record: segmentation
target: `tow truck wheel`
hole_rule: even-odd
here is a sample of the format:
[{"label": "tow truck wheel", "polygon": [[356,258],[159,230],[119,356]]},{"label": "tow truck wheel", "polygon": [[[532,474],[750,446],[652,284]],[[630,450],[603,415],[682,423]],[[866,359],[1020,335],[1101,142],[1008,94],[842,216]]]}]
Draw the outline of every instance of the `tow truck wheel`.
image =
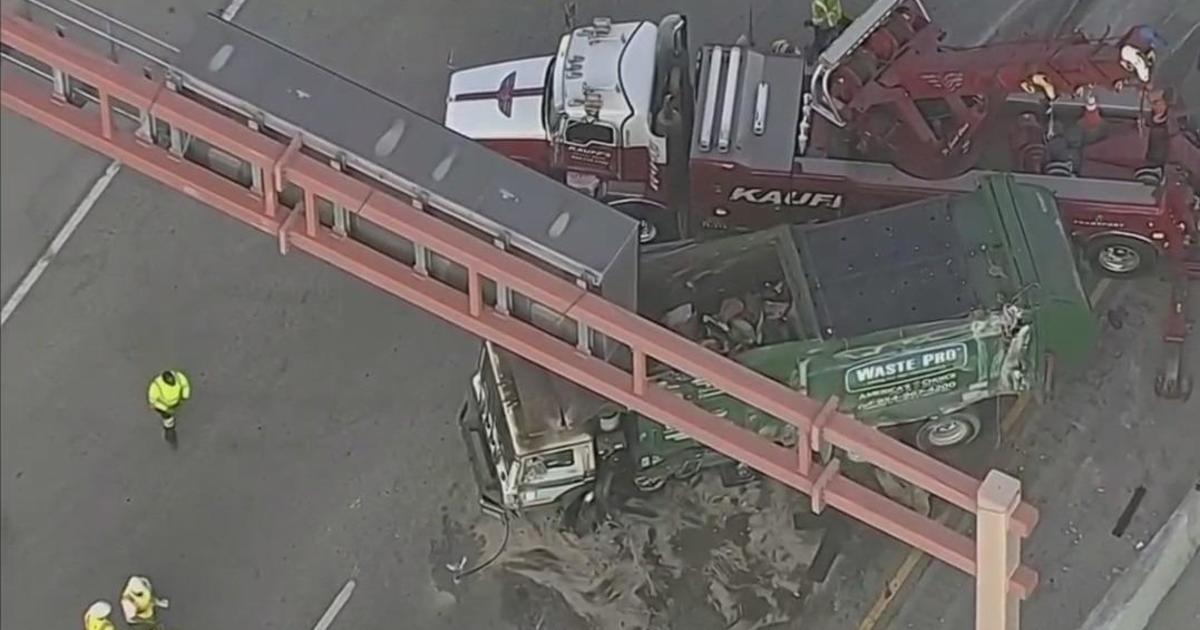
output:
[{"label": "tow truck wheel", "polygon": [[657,240],[658,230],[654,223],[645,219],[639,219],[639,242],[643,244],[651,243]]},{"label": "tow truck wheel", "polygon": [[981,422],[978,416],[966,410],[956,412],[928,420],[921,425],[917,431],[915,438],[917,447],[924,451],[929,451],[966,444],[972,441],[980,432]]},{"label": "tow truck wheel", "polygon": [[1156,376],[1154,388],[1157,395],[1164,398],[1186,401],[1190,398],[1193,385],[1191,376],[1183,375],[1182,370],[1184,361],[1181,344],[1175,343],[1168,347],[1165,363]]},{"label": "tow truck wheel", "polygon": [[645,244],[678,240],[679,230],[677,224],[678,220],[674,212],[667,208],[653,202],[642,199],[621,199],[610,202],[609,205],[639,221],[639,240],[641,244]]},{"label": "tow truck wheel", "polygon": [[1116,235],[1096,237],[1086,243],[1085,248],[1086,259],[1095,270],[1105,276],[1121,279],[1142,276],[1151,272],[1156,264],[1158,253],[1152,244],[1138,239]]},{"label": "tow truck wheel", "polygon": [[1186,402],[1190,397],[1192,391],[1193,385],[1192,381],[1190,377],[1183,377],[1173,381],[1168,379],[1165,375],[1160,373],[1156,377],[1154,389],[1157,395],[1163,398],[1174,399]]}]

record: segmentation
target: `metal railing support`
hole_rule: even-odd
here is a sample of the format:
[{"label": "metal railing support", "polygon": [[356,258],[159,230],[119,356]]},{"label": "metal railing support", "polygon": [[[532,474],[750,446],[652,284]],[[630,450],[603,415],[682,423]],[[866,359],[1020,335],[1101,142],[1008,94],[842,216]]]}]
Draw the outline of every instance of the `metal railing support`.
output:
[{"label": "metal railing support", "polygon": [[1012,518],[1021,500],[1021,485],[1019,480],[998,470],[991,470],[979,487],[977,496],[976,531],[976,630],[1017,630],[1019,626],[1019,599],[1008,590],[1007,586],[1019,563],[1020,549],[1020,538],[1013,533]]}]

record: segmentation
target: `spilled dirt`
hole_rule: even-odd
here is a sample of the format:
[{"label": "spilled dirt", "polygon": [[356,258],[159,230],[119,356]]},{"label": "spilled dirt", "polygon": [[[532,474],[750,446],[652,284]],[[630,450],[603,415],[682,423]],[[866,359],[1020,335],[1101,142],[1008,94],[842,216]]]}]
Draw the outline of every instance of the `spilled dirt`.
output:
[{"label": "spilled dirt", "polygon": [[[549,513],[510,523],[508,546],[490,570],[503,572],[523,586],[526,581],[542,587],[544,594],[523,590],[526,597],[548,598],[568,607],[587,627],[602,630],[623,630],[675,628],[728,628],[746,630],[774,627],[796,619],[811,588],[805,574],[820,542],[822,528],[797,529],[793,513],[808,511],[794,492],[767,480],[726,489],[715,472],[698,476],[692,484],[676,483],[632,505],[615,520],[600,525],[594,533],[579,536],[560,530],[557,515]],[[504,615],[519,627],[536,627],[527,619]],[[532,604],[511,612],[519,615],[536,606]],[[488,538],[494,538],[495,525],[487,525]]]},{"label": "spilled dirt", "polygon": [[[699,474],[689,482],[673,481],[657,492],[629,500],[617,516],[581,536],[563,528],[561,511],[546,507],[506,522],[468,510],[443,510],[442,536],[430,545],[433,586],[448,614],[483,608],[492,611],[495,626],[523,630],[778,630],[798,627],[844,627],[857,608],[845,606],[844,597],[867,600],[886,578],[870,564],[884,552],[880,542],[834,510],[813,515],[807,497],[766,478],[726,488],[717,468]],[[842,473],[921,512],[929,512],[930,498],[897,479],[876,477],[873,467],[845,462]]]}]

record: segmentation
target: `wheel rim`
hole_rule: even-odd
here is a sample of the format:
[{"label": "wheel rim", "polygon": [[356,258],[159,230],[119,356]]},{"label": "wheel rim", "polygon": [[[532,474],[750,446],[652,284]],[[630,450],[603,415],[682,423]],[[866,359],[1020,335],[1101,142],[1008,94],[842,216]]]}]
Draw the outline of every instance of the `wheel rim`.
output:
[{"label": "wheel rim", "polygon": [[657,228],[648,220],[643,219],[639,221],[639,239],[640,243],[645,244],[654,240],[658,234]]},{"label": "wheel rim", "polygon": [[662,477],[639,477],[635,479],[635,484],[638,489],[645,492],[650,492],[655,491],[661,488],[665,485],[666,479]]},{"label": "wheel rim", "polygon": [[1141,255],[1134,249],[1124,245],[1111,245],[1102,249],[1098,256],[1098,261],[1101,267],[1107,271],[1115,273],[1129,273],[1140,266]]},{"label": "wheel rim", "polygon": [[967,419],[955,416],[951,416],[940,420],[928,426],[925,432],[925,438],[931,446],[940,447],[952,446],[963,442],[970,438],[974,431],[974,425]]},{"label": "wheel rim", "polygon": [[699,459],[693,459],[684,462],[676,474],[676,477],[680,479],[686,479],[694,475],[700,471],[701,463]]}]

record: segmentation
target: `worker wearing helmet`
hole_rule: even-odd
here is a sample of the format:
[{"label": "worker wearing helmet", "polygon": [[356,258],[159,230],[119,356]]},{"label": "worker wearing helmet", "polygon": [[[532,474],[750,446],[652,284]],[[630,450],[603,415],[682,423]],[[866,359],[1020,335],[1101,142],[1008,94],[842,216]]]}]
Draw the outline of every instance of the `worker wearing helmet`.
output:
[{"label": "worker wearing helmet", "polygon": [[841,32],[851,21],[844,12],[840,0],[811,0],[811,18],[807,23],[815,29],[813,48],[814,54],[819,54],[833,42]]},{"label": "worker wearing helmet", "polygon": [[157,608],[167,608],[169,604],[168,600],[156,598],[151,584],[148,578],[141,576],[130,576],[121,597],[121,605],[125,618],[128,623],[137,627],[152,628],[157,628],[156,614]]},{"label": "worker wearing helmet", "polygon": [[161,417],[165,438],[173,448],[177,445],[175,430],[175,411],[182,403],[190,398],[190,384],[185,374],[177,370],[167,370],[157,375],[150,383],[148,391],[148,401],[150,405]]},{"label": "worker wearing helmet", "polygon": [[842,20],[844,14],[840,0],[812,0],[811,7],[811,20],[815,26],[833,29],[838,27]]},{"label": "worker wearing helmet", "polygon": [[115,626],[109,618],[112,611],[111,606],[107,601],[97,601],[87,608],[84,614],[84,630],[115,630]]}]

